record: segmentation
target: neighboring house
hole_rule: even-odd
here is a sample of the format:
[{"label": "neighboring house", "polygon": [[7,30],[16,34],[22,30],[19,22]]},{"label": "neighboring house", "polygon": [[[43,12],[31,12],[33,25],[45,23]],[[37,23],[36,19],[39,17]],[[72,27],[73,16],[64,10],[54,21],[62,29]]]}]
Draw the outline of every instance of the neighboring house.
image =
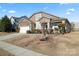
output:
[{"label": "neighboring house", "polygon": [[28,19],[24,19],[20,21],[19,20],[19,25],[20,31],[18,32],[23,33],[27,33],[28,30],[31,30],[31,23]]},{"label": "neighboring house", "polygon": [[77,22],[73,22],[71,23],[72,27],[72,31],[79,31],[79,23]]},{"label": "neighboring house", "polygon": [[[43,12],[37,12],[39,13],[35,13],[28,19],[31,20],[33,22],[32,27],[32,28],[36,29],[40,29],[40,30],[44,27],[48,29],[53,29],[57,28],[59,24],[64,22],[65,24],[65,26],[66,32],[70,32],[71,30],[71,25],[68,20],[57,16],[53,15]],[[51,22],[51,26],[50,24]]]},{"label": "neighboring house", "polygon": [[16,30],[19,25],[19,21],[24,20],[22,19],[27,19],[27,17],[26,16],[18,17],[13,17],[13,16],[9,19],[11,20],[12,28],[13,31],[17,31]]}]

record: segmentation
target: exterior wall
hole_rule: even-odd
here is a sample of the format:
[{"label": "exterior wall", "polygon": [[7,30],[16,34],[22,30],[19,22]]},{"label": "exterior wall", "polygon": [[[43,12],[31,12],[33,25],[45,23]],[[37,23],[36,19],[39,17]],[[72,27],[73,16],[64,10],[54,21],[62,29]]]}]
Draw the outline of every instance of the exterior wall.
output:
[{"label": "exterior wall", "polygon": [[19,22],[19,26],[24,27],[25,26],[29,26],[30,25],[30,21],[26,19],[22,20]]},{"label": "exterior wall", "polygon": [[39,20],[39,22],[44,23],[50,22],[50,19],[46,18],[43,18]]},{"label": "exterior wall", "polygon": [[50,29],[50,23],[49,25],[50,21],[49,18],[43,18],[39,20],[40,24],[48,23],[47,24],[47,29]]},{"label": "exterior wall", "polygon": [[35,17],[36,22],[37,21],[42,17],[41,14],[36,14]]},{"label": "exterior wall", "polygon": [[30,19],[33,23],[37,22],[35,20],[35,15],[31,17]]},{"label": "exterior wall", "polygon": [[42,29],[41,24],[40,22],[36,22],[36,29]]},{"label": "exterior wall", "polygon": [[42,14],[42,17],[52,18],[50,19],[54,20],[59,20],[59,18],[53,15],[46,14],[44,13],[40,13]]},{"label": "exterior wall", "polygon": [[35,16],[36,24],[36,28],[34,29],[41,29],[42,28],[40,22],[37,21],[42,17],[41,14],[36,14]]},{"label": "exterior wall", "polygon": [[11,19],[11,23],[12,25],[16,22],[15,21],[12,17]]},{"label": "exterior wall", "polygon": [[67,33],[71,32],[71,25],[67,22],[65,20],[65,28]]},{"label": "exterior wall", "polygon": [[20,33],[27,33],[27,29],[28,30],[31,28],[28,26],[24,27],[20,27]]},{"label": "exterior wall", "polygon": [[42,17],[41,14],[36,14],[29,19],[34,23],[36,23],[34,24],[36,25],[32,24],[32,28],[39,29],[41,29],[41,24],[37,21]]},{"label": "exterior wall", "polygon": [[15,31],[18,26],[18,25],[14,18],[11,18],[12,30],[13,31]]},{"label": "exterior wall", "polygon": [[42,14],[42,17],[48,17],[49,15],[44,13],[40,13]]}]

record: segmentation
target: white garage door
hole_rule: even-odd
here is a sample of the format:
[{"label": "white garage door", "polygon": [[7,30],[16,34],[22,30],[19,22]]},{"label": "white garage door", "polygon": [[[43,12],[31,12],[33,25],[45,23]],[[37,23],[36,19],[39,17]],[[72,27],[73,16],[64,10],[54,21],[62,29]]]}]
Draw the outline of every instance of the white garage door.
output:
[{"label": "white garage door", "polygon": [[20,33],[27,33],[27,30],[29,30],[29,26],[25,27],[20,27]]}]

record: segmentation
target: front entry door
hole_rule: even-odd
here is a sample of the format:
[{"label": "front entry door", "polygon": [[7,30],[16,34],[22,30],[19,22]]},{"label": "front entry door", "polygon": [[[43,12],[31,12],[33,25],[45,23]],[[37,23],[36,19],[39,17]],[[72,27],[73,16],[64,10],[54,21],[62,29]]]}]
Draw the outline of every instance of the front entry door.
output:
[{"label": "front entry door", "polygon": [[42,23],[41,25],[43,29],[47,30],[48,26],[47,27],[47,23]]}]

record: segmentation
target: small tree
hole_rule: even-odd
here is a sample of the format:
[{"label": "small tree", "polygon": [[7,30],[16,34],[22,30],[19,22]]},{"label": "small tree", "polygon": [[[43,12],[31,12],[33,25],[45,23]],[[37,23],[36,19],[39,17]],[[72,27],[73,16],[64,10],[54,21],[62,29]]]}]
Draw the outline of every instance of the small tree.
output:
[{"label": "small tree", "polygon": [[43,41],[48,40],[47,31],[47,25],[44,23],[41,24],[42,28],[42,34],[44,35],[42,39],[39,40]]},{"label": "small tree", "polygon": [[0,18],[0,33],[2,31],[1,20]]},{"label": "small tree", "polygon": [[64,34],[66,32],[65,29],[65,24],[60,23],[58,26],[59,28],[60,33]]},{"label": "small tree", "polygon": [[11,30],[12,25],[10,20],[7,16],[6,14],[3,18],[2,16],[1,24],[3,33],[4,32],[10,32]]}]

